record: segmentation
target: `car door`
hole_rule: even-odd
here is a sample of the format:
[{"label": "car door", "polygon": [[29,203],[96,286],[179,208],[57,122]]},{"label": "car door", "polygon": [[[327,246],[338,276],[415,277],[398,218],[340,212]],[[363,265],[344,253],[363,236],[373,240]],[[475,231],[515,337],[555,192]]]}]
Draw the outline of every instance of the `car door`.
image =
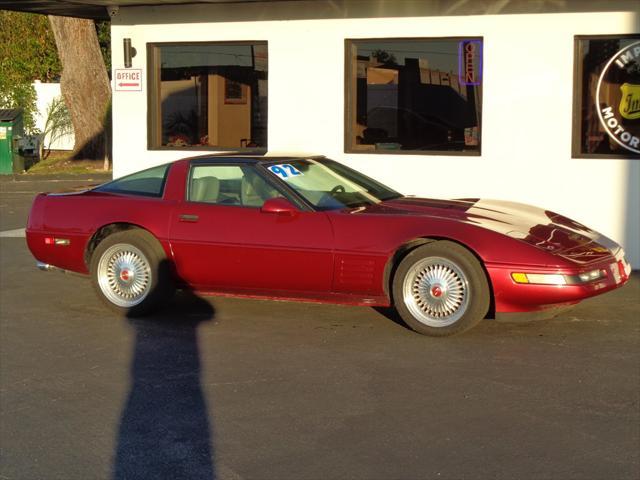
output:
[{"label": "car door", "polygon": [[261,293],[276,292],[280,295],[302,296],[305,292],[329,292],[331,288],[333,261],[333,235],[330,222],[324,212],[300,211],[291,216],[261,211],[264,200],[283,195],[270,182],[259,174],[253,164],[193,164],[188,175],[185,198],[177,205],[171,219],[170,236],[177,272],[182,279],[196,288],[230,292]]}]

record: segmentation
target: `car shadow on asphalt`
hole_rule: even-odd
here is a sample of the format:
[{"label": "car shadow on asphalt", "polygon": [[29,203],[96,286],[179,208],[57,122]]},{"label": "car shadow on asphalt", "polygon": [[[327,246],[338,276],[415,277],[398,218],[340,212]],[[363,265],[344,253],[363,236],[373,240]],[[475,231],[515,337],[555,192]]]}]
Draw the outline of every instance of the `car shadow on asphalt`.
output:
[{"label": "car shadow on asphalt", "polygon": [[216,312],[210,303],[188,291],[178,293],[168,306],[158,313],[139,319],[128,319],[135,333],[135,341],[130,373],[131,385],[127,400],[121,416],[113,465],[113,478],[117,480],[128,479],[215,479],[213,428],[201,383],[201,364],[198,340],[198,328],[202,323],[212,321]]}]

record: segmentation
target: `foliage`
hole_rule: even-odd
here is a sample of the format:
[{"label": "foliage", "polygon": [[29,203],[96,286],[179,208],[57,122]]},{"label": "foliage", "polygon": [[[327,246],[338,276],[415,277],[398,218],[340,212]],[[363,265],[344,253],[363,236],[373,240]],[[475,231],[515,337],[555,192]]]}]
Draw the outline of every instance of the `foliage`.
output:
[{"label": "foliage", "polygon": [[183,145],[188,145],[197,143],[198,117],[195,110],[191,109],[188,113],[178,111],[172,113],[165,119],[164,124],[165,135],[167,136],[167,143],[173,145],[177,143]]},{"label": "foliage", "polygon": [[26,133],[33,133],[35,124],[34,117],[36,110],[36,96],[35,91],[31,84],[34,80],[38,79],[44,82],[50,82],[59,79],[61,72],[61,66],[57,53],[56,45],[46,16],[34,14],[0,10],[0,23],[2,27],[0,31],[0,108],[24,108],[24,124]]},{"label": "foliage", "polygon": [[108,74],[111,75],[111,46],[110,29],[111,25],[109,21],[96,21],[95,23],[98,40]]},{"label": "foliage", "polygon": [[[59,81],[62,71],[54,37],[47,16],[36,14],[0,10],[0,82],[0,108],[22,108],[24,112],[24,127],[27,134],[35,134],[36,92],[32,85],[33,81],[52,82]],[[110,22],[95,22],[96,31],[107,72],[111,70]]]},{"label": "foliage", "polygon": [[23,109],[23,122],[25,133],[28,134],[36,133],[34,115],[37,111],[36,102],[36,93],[34,88],[30,82],[13,82],[0,71],[0,109],[6,109],[19,108]]},{"label": "foliage", "polygon": [[382,49],[375,49],[371,54],[371,56],[381,63],[387,66],[398,66],[397,61],[395,55],[386,51]]},{"label": "foliage", "polygon": [[55,41],[46,16],[35,14],[0,10],[0,23],[4,26],[0,31],[0,58],[4,67],[10,68],[9,73],[31,81],[38,79],[44,82],[51,82],[59,79],[62,69],[58,56]]},{"label": "foliage", "polygon": [[55,97],[47,108],[45,125],[42,134],[42,142],[48,141],[46,148],[45,146],[43,158],[48,158],[51,149],[51,145],[64,136],[73,134],[73,126],[71,117],[62,97]]}]

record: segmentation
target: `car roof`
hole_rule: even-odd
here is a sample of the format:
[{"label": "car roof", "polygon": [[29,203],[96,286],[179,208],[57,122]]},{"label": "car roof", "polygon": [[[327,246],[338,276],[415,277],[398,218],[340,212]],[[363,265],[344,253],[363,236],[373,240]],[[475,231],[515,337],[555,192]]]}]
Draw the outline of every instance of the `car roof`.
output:
[{"label": "car roof", "polygon": [[184,160],[188,160],[193,164],[229,163],[228,162],[249,164],[266,163],[271,163],[296,160],[305,159],[309,159],[320,160],[325,158],[324,156],[312,155],[280,156],[270,156],[235,153],[231,153],[229,154],[211,154],[192,157]]}]

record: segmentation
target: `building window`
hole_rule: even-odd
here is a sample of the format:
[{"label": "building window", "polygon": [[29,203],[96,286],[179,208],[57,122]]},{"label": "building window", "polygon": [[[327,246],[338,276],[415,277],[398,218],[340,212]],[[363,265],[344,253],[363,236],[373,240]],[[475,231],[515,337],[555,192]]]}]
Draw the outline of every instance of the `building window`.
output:
[{"label": "building window", "polygon": [[574,157],[633,158],[640,158],[640,35],[575,37],[574,113],[573,118],[573,145],[572,152]]},{"label": "building window", "polygon": [[481,38],[440,38],[436,39],[398,39],[348,40],[346,46],[347,61],[346,72],[347,83],[345,148],[347,152],[368,152],[434,154],[462,154],[479,155],[481,146],[481,122],[483,42]]},{"label": "building window", "polygon": [[149,148],[210,149],[267,149],[267,87],[268,67],[267,44],[263,42],[232,43],[149,44]]}]

